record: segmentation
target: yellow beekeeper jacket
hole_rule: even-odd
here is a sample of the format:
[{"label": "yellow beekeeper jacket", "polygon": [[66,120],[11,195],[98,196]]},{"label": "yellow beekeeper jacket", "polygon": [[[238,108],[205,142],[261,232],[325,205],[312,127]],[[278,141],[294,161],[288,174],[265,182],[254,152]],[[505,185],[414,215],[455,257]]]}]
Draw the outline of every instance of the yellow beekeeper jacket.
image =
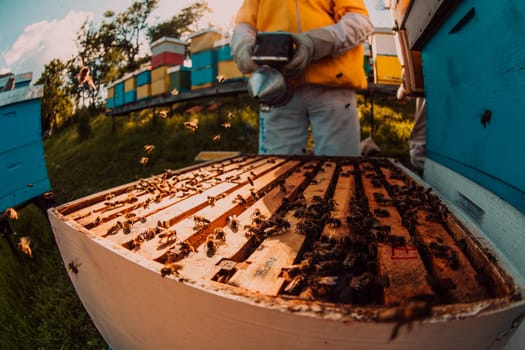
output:
[{"label": "yellow beekeeper jacket", "polygon": [[[244,0],[235,19],[235,23],[246,23],[251,25],[261,32],[283,31],[293,33],[298,33],[335,24],[340,18],[349,12],[353,12],[368,16],[368,12],[362,0]],[[308,66],[305,72],[305,83],[336,87],[349,87],[357,89],[367,88],[367,81],[364,70],[364,50],[363,45],[358,45],[338,56],[329,56],[312,63]]]}]

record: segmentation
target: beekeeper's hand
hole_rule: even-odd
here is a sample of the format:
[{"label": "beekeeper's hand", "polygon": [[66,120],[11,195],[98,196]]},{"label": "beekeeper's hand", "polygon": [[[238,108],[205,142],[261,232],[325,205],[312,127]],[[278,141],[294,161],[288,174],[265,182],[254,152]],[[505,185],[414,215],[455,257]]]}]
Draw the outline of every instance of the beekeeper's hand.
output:
[{"label": "beekeeper's hand", "polygon": [[289,76],[294,76],[303,72],[310,63],[332,54],[334,45],[334,40],[332,35],[328,30],[322,29],[314,29],[304,33],[292,34],[295,45],[295,51],[291,61],[284,66],[282,70],[284,75]]},{"label": "beekeeper's hand", "polygon": [[240,23],[235,26],[232,37],[231,42],[232,56],[240,71],[245,74],[251,73],[258,69],[259,66],[251,59],[252,54],[255,43],[256,33],[256,29],[251,25],[244,23]]}]

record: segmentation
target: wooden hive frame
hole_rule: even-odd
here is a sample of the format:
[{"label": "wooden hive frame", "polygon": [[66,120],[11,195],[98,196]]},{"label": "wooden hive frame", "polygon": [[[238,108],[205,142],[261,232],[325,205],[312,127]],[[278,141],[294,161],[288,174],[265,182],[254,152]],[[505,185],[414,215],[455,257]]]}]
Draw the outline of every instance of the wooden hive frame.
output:
[{"label": "wooden hive frame", "polygon": [[392,337],[396,336],[399,326],[417,319],[446,317],[458,319],[479,311],[501,308],[521,299],[520,289],[488,248],[463,226],[431,190],[419,184],[393,161],[382,159],[258,156],[239,156],[175,171],[167,170],[162,174],[108,190],[61,206],[56,214],[82,232],[127,250],[140,261],[146,261],[158,271],[159,278],[173,279],[223,293],[251,298],[262,304],[278,305],[294,312],[312,312],[323,317],[343,318],[377,321],[396,322]]}]

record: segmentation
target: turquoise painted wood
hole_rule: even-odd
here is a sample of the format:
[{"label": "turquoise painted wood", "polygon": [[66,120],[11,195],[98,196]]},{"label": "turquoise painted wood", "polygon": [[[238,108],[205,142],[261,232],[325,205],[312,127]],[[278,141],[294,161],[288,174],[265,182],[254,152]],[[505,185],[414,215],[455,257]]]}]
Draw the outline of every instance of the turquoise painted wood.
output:
[{"label": "turquoise painted wood", "polygon": [[219,62],[222,61],[228,61],[233,60],[233,57],[231,51],[231,47],[228,43],[227,45],[225,45],[217,47],[217,59]]},{"label": "turquoise painted wood", "polygon": [[[51,186],[48,178],[41,131],[40,98],[0,105],[0,123],[2,127],[0,133],[0,183],[0,212],[9,207],[14,207],[21,204],[50,190]],[[0,94],[0,95],[7,94],[10,92]],[[16,93],[16,88],[12,93]]]},{"label": "turquoise painted wood", "polygon": [[204,84],[214,83],[216,81],[217,71],[217,66],[208,66],[206,67],[196,68],[192,68],[191,73],[191,85],[196,86]]},{"label": "turquoise painted wood", "polygon": [[136,101],[136,92],[135,90],[131,90],[124,93],[123,103],[126,104],[132,103]]},{"label": "turquoise painted wood", "polygon": [[459,173],[490,190],[520,210],[525,212],[525,45],[525,0],[494,1],[490,0],[463,0],[422,50],[423,67],[427,102],[427,152],[429,158]]},{"label": "turquoise painted wood", "polygon": [[150,83],[151,81],[151,70],[144,70],[136,75],[136,85],[137,87],[145,85]]},{"label": "turquoise painted wood", "polygon": [[214,48],[209,50],[202,51],[195,53],[194,52],[191,56],[192,64],[192,68],[197,69],[198,69],[210,66],[217,65],[217,52]]}]

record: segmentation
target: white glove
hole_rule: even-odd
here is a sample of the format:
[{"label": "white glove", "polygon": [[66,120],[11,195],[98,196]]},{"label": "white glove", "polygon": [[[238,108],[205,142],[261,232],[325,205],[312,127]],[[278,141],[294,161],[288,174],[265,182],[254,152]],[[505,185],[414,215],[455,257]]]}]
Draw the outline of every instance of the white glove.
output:
[{"label": "white glove", "polygon": [[240,23],[235,26],[231,42],[232,56],[240,71],[245,74],[251,73],[257,70],[259,67],[251,58],[255,43],[256,33],[256,29],[251,25],[244,23]]},{"label": "white glove", "polygon": [[289,76],[294,76],[303,72],[310,63],[332,54],[334,46],[334,40],[332,34],[327,30],[320,28],[297,34],[291,34],[295,43],[295,52],[290,62],[285,65],[282,70],[284,75]]}]

